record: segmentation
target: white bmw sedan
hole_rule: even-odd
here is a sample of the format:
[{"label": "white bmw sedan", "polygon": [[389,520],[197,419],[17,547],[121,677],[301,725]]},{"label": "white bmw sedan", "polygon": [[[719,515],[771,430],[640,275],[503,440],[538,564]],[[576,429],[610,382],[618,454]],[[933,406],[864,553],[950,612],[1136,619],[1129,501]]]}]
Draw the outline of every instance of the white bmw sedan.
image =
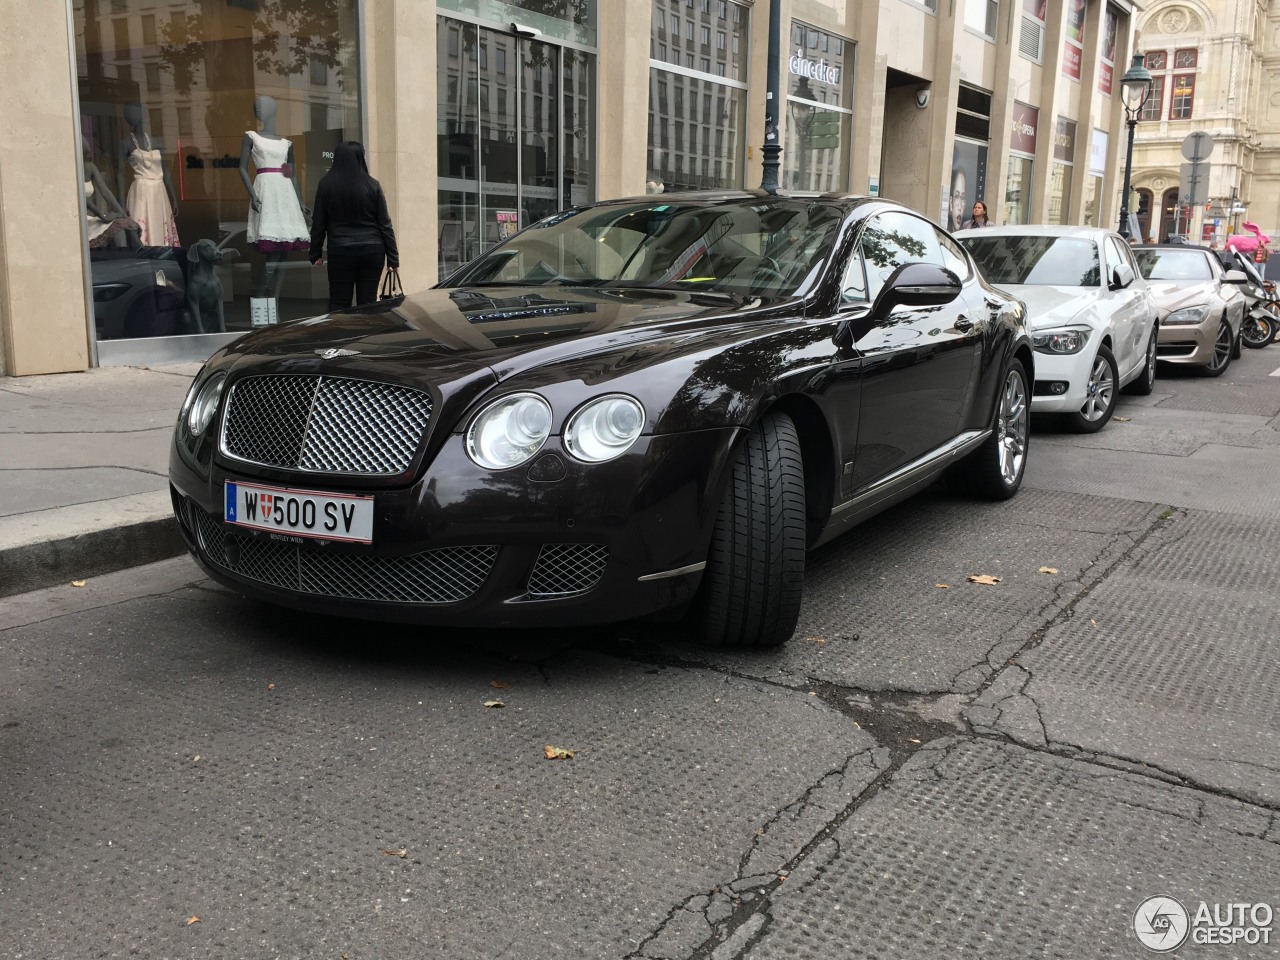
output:
[{"label": "white bmw sedan", "polygon": [[1063,413],[1074,430],[1085,433],[1097,432],[1110,421],[1120,388],[1149,395],[1155,382],[1157,354],[1157,307],[1127,242],[1117,233],[1100,228],[1060,226],[1008,226],[960,231],[953,235],[973,256],[989,282],[1021,299],[1027,307],[1027,324],[1037,356],[1031,409],[1035,413]]}]

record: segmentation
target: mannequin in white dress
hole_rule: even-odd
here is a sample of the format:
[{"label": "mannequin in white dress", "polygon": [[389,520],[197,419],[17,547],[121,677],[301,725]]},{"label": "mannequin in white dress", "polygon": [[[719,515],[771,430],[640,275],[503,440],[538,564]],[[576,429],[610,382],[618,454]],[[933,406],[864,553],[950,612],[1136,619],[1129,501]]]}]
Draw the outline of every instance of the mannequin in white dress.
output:
[{"label": "mannequin in white dress", "polygon": [[[294,153],[292,143],[276,133],[276,100],[267,96],[257,96],[254,101],[254,112],[261,124],[260,131],[246,131],[243,139],[239,167],[242,180],[249,195],[250,208],[246,240],[265,254],[266,265],[253,294],[258,297],[278,297],[283,279],[281,267],[289,251],[309,249],[310,232],[304,216],[311,211],[303,204],[300,184],[293,174]],[[250,178],[251,163],[256,175]]]},{"label": "mannequin in white dress", "polygon": [[83,164],[86,207],[86,230],[89,247],[95,249],[112,246],[119,247],[139,247],[140,226],[128,216],[126,211],[106,184],[105,178],[93,160],[93,155],[86,140],[82,139]]}]

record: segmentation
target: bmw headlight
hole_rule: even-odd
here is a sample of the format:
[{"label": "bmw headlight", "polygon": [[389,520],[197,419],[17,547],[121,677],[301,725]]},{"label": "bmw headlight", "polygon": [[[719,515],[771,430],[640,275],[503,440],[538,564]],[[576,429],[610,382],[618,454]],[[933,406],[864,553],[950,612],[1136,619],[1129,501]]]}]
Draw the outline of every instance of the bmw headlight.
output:
[{"label": "bmw headlight", "polygon": [[565,448],[576,459],[592,463],[604,462],[622,455],[640,435],[645,423],[645,412],[640,403],[631,397],[619,394],[600,397],[590,402],[577,411],[566,424],[564,435]]},{"label": "bmw headlight", "polygon": [[1090,328],[1064,328],[1034,332],[1031,336],[1032,346],[1038,352],[1049,354],[1066,355],[1079,353],[1086,345],[1090,332]]},{"label": "bmw headlight", "polygon": [[525,462],[538,452],[549,435],[552,421],[551,408],[545,399],[533,393],[521,393],[507,396],[488,405],[475,417],[466,435],[467,451],[472,460],[482,467],[495,470],[513,467]]},{"label": "bmw headlight", "polygon": [[196,393],[194,399],[190,404],[187,414],[187,424],[192,437],[198,437],[208,426],[216,412],[225,382],[225,375],[218,374],[206,380]]},{"label": "bmw headlight", "polygon": [[1171,313],[1162,321],[1163,325],[1189,325],[1202,323],[1207,319],[1210,313],[1210,307],[1206,305],[1200,305],[1177,310]]}]

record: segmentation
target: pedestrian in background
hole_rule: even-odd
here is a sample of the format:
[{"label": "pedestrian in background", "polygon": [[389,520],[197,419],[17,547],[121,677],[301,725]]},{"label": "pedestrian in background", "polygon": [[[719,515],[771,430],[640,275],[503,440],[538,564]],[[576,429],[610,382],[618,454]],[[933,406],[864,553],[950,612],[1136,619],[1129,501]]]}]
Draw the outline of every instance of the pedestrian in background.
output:
[{"label": "pedestrian in background", "polygon": [[970,219],[963,221],[962,229],[968,229],[990,227],[994,225],[987,215],[987,209],[983,201],[979,200],[974,202]]},{"label": "pedestrian in background", "polygon": [[331,168],[319,182],[315,199],[311,231],[310,261],[316,265],[327,264],[330,292],[328,309],[337,310],[351,306],[353,294],[356,306],[374,302],[384,267],[398,270],[398,251],[385,196],[380,183],[369,174],[362,143],[347,140],[337,146]]}]

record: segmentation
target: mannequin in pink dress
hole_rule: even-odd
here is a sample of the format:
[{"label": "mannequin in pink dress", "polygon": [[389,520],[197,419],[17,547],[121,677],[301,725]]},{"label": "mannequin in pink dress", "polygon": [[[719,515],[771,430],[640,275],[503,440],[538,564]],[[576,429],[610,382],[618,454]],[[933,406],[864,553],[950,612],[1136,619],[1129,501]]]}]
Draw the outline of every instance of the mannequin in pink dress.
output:
[{"label": "mannequin in pink dress", "polygon": [[140,227],[142,245],[148,246],[180,247],[176,223],[177,201],[160,145],[154,142],[145,128],[142,105],[136,101],[124,106],[123,116],[131,131],[128,138],[121,141],[118,151],[119,168],[122,172],[126,166],[133,170],[133,178],[128,187],[126,205],[129,215]]}]

